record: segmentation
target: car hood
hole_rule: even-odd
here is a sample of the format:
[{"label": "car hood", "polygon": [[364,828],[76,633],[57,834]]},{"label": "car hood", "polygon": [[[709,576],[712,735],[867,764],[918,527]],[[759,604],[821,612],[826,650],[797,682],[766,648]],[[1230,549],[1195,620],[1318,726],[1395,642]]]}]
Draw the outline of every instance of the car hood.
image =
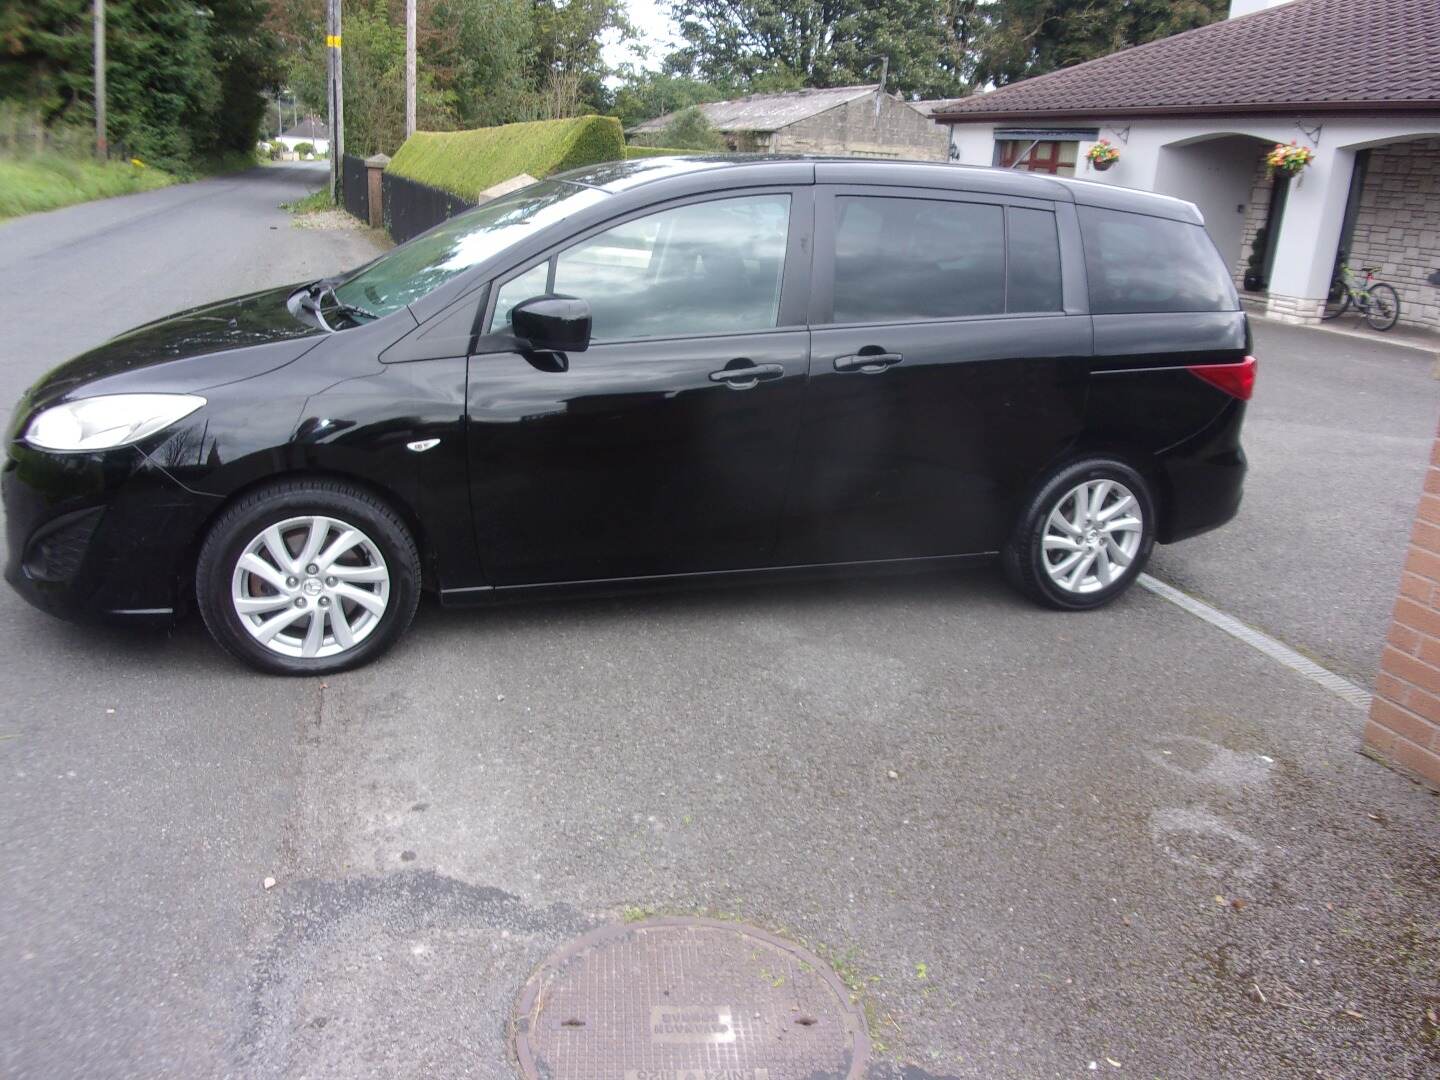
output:
[{"label": "car hood", "polygon": [[298,286],[293,285],[241,296],[183,311],[131,330],[56,367],[31,388],[27,396],[30,406],[48,404],[66,396],[91,396],[97,393],[150,391],[191,392],[257,375],[293,361],[327,336],[324,330],[293,315],[286,303]]}]

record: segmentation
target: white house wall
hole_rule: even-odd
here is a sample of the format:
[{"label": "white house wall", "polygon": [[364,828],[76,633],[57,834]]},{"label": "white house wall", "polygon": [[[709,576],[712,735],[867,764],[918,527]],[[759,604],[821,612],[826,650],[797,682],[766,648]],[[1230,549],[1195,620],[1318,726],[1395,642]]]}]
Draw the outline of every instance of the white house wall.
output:
[{"label": "white house wall", "polygon": [[1356,149],[1440,134],[1440,114],[1409,117],[1328,117],[1297,123],[1294,117],[1247,117],[1108,120],[1104,117],[1072,118],[1049,125],[1039,121],[953,124],[950,158],[961,165],[990,165],[993,161],[995,128],[1095,128],[1121,151],[1119,161],[1105,173],[1090,168],[1084,157],[1092,142],[1081,142],[1078,179],[1174,194],[1199,205],[1219,248],[1232,266],[1240,256],[1253,174],[1253,157],[1244,165],[1244,135],[1267,144],[1296,141],[1315,150],[1315,160],[1292,185],[1279,233],[1270,285],[1270,314],[1293,321],[1315,321],[1328,288],[1348,193]]}]

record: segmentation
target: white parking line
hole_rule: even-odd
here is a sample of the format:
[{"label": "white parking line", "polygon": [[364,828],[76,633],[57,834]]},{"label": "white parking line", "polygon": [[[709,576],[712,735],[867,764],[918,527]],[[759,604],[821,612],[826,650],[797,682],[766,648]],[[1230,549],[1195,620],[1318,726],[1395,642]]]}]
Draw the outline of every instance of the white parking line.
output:
[{"label": "white parking line", "polygon": [[1141,574],[1137,581],[1141,586],[1205,621],[1309,679],[1357,708],[1369,711],[1372,695],[1363,688],[1314,662],[1281,642],[1243,623],[1229,615],[1147,574]]}]

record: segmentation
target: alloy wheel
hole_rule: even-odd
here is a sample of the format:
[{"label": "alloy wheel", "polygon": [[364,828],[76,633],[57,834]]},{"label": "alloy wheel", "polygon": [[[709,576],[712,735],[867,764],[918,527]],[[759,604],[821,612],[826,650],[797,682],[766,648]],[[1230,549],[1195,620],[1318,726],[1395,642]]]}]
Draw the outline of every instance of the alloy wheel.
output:
[{"label": "alloy wheel", "polygon": [[1042,540],[1042,561],[1049,578],[1059,589],[1076,594],[1093,593],[1109,587],[1124,576],[1138,553],[1143,533],[1143,521],[1140,503],[1125,485],[1108,478],[1083,482],[1070,490],[1057,502],[1047,519]]},{"label": "alloy wheel", "polygon": [[309,659],[334,656],[354,648],[377,628],[389,605],[391,586],[389,571],[378,546],[361,529],[333,517],[315,515],[289,518],[264,529],[244,547],[231,576],[231,602],[242,626],[258,644],[284,656]]}]

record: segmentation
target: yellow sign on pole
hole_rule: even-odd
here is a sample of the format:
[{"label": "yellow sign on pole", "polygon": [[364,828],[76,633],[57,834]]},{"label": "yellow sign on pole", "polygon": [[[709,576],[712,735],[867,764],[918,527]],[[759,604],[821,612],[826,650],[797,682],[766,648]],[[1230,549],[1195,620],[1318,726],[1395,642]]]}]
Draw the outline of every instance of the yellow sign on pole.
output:
[{"label": "yellow sign on pole", "polygon": [[341,35],[327,35],[326,40],[326,47],[333,48],[339,49],[342,45],[342,40]]}]

